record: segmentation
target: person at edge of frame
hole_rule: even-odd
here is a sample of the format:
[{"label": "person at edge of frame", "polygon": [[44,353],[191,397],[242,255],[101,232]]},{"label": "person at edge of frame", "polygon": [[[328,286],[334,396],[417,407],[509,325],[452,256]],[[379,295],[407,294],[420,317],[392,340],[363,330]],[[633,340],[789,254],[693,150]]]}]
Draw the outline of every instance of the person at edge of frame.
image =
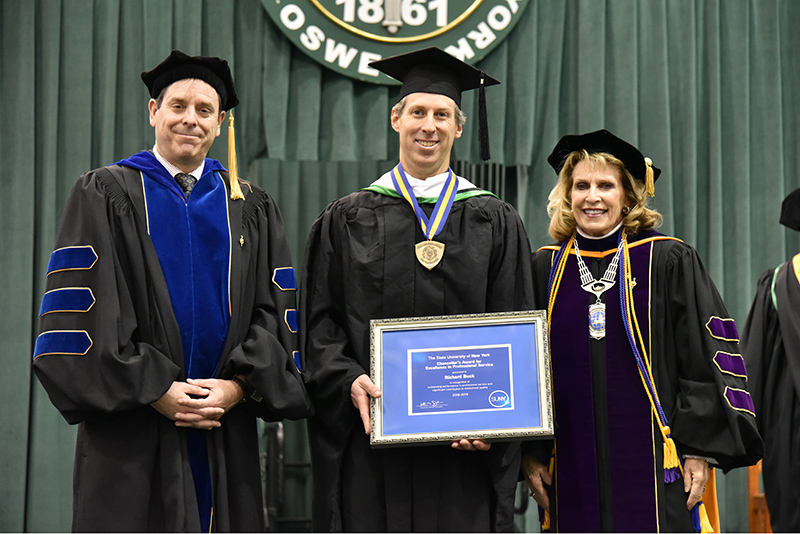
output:
[{"label": "person at edge of frame", "polygon": [[[771,527],[774,532],[800,532],[800,486],[796,483],[800,475],[800,464],[795,460],[800,450],[797,431],[800,427],[800,358],[800,335],[798,311],[800,300],[800,253],[788,261],[761,274],[758,280],[757,290],[742,333],[742,350],[748,369],[748,384],[756,411],[758,428],[766,443],[761,472]],[[780,223],[791,230],[800,231],[800,188],[787,195],[782,203]]]},{"label": "person at edge of frame", "polygon": [[149,120],[155,131],[154,148],[82,175],[68,198],[47,273],[47,291],[42,299],[39,334],[34,349],[33,369],[57,409],[70,424],[78,424],[73,487],[73,531],[160,531],[164,532],[265,531],[256,420],[299,419],[313,413],[298,367],[295,294],[296,282],[280,212],[265,190],[237,178],[231,119],[229,130],[231,174],[217,161],[206,157],[225,119],[238,100],[228,63],[217,57],[189,56],[176,50],[156,67],[140,75],[149,92]]},{"label": "person at edge of frame", "polygon": [[523,464],[531,494],[541,508],[542,530],[597,532],[710,531],[718,520],[713,468],[729,469],[755,464],[763,453],[763,443],[757,430],[753,402],[747,390],[746,369],[739,349],[737,328],[696,251],[680,240],[655,232],[662,216],[647,205],[661,171],[634,146],[604,129],[588,133],[563,136],[547,159],[559,178],[549,197],[550,234],[557,244],[540,248],[531,259],[537,305],[548,310],[556,430],[553,442],[525,442]]}]

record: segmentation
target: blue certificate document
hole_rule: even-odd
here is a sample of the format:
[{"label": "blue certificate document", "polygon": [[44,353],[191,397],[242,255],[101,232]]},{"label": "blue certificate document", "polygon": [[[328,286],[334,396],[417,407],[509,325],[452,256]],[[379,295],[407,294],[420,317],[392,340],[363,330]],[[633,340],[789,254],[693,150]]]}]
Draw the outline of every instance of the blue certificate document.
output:
[{"label": "blue certificate document", "polygon": [[503,439],[525,439],[551,436],[553,432],[549,358],[544,311],[532,311],[423,318],[395,319],[371,322],[372,350],[372,379],[384,393],[380,399],[373,399],[371,407],[371,445],[376,446],[433,442],[464,438]]},{"label": "blue certificate document", "polygon": [[513,410],[514,402],[512,373],[513,367],[511,344],[444,348],[414,349],[408,350],[409,398],[409,415],[421,415],[441,413],[474,412],[480,410]]}]

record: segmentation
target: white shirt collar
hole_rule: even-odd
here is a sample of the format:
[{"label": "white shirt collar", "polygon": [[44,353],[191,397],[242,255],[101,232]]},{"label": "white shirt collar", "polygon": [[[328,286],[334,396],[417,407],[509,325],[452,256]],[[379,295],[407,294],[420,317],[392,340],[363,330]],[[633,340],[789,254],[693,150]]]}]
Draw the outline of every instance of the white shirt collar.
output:
[{"label": "white shirt collar", "polygon": [[[408,182],[417,198],[437,198],[441,192],[448,177],[448,171],[425,179],[418,179],[406,173]],[[391,170],[382,176],[372,184],[390,189],[395,190],[394,184],[391,175]],[[458,177],[458,191],[476,188],[476,186],[462,177]]]},{"label": "white shirt collar", "polygon": [[597,237],[589,235],[582,231],[580,227],[576,227],[578,234],[587,239],[592,240],[599,240],[604,239],[616,233],[620,229],[624,222],[624,218],[615,228],[605,235]]},{"label": "white shirt collar", "polygon": [[[182,172],[178,167],[174,165],[169,162],[164,158],[160,155],[155,144],[153,148],[153,153],[158,161],[162,164],[172,177]],[[189,173],[193,176],[198,180],[201,178],[203,169],[205,163],[204,161],[201,165]]]}]

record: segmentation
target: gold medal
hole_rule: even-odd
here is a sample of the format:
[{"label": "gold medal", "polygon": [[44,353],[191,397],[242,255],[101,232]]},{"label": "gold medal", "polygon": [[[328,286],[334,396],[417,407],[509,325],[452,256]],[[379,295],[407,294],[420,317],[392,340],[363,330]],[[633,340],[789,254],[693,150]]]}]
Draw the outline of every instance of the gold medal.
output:
[{"label": "gold medal", "polygon": [[433,269],[442,259],[445,247],[443,243],[431,240],[427,240],[416,244],[415,249],[417,258],[420,263],[429,270]]},{"label": "gold medal", "polygon": [[448,177],[437,200],[430,218],[425,213],[419,205],[410,185],[409,185],[401,164],[398,164],[391,173],[394,189],[404,197],[413,208],[423,234],[428,239],[415,245],[415,250],[418,261],[430,271],[439,264],[443,256],[445,246],[442,242],[433,241],[434,237],[438,235],[447,219],[456,196],[458,189],[458,177],[453,174],[452,170],[448,168]]}]

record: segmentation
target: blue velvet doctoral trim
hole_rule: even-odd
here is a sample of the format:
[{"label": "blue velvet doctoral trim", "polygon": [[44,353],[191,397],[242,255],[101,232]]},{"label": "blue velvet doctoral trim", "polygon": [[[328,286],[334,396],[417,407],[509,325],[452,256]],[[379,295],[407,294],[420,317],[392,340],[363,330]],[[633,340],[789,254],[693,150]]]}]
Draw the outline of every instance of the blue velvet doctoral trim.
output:
[{"label": "blue velvet doctoral trim", "polygon": [[33,358],[34,360],[39,356],[56,354],[61,355],[82,356],[86,354],[93,345],[92,339],[86,331],[81,330],[79,331],[47,331],[40,334],[37,338],[35,345]]},{"label": "blue velvet doctoral trim", "polygon": [[[162,164],[157,159],[153,153],[149,151],[142,151],[133,155],[126,159],[120,160],[115,164],[131,167],[141,171],[150,178],[156,181],[182,198],[185,196],[183,191],[174,179]],[[203,177],[213,170],[225,170],[221,163],[210,158],[206,158],[202,174]]]},{"label": "blue velvet doctoral trim", "polygon": [[55,272],[71,270],[88,270],[92,268],[97,261],[98,257],[92,246],[76,246],[60,248],[51,253],[47,270],[47,276]]},{"label": "blue velvet doctoral trim", "polygon": [[[229,295],[231,250],[227,189],[218,171],[225,169],[216,160],[206,159],[202,175],[194,187],[188,199],[173,178],[151,152],[141,152],[118,163],[140,170],[144,177],[144,189],[150,233],[168,288],[173,310],[179,325],[184,355],[184,369],[187,378],[210,378],[214,376],[224,348],[230,325]],[[207,432],[191,432],[186,433],[189,458],[192,469],[202,528],[209,532],[212,506],[211,481],[206,442]]]},{"label": "blue velvet doctoral trim", "polygon": [[299,351],[293,351],[292,356],[293,354],[293,359],[298,371],[302,372],[302,365]]},{"label": "blue velvet doctoral trim", "polygon": [[67,288],[55,289],[47,292],[43,297],[40,312],[40,316],[50,313],[59,312],[88,312],[93,306],[96,301],[91,289],[85,288]]},{"label": "blue velvet doctoral trim", "polygon": [[183,347],[186,378],[210,378],[214,376],[227,336],[230,319],[228,298],[230,255],[230,236],[228,214],[227,191],[224,182],[215,171],[224,169],[219,162],[207,158],[202,176],[193,189],[188,201],[184,200],[183,191],[151,152],[140,152],[118,164],[134,167],[144,174],[145,195],[151,235],[167,284],[173,309],[180,328]]},{"label": "blue velvet doctoral trim", "polygon": [[296,276],[293,267],[285,267],[281,268],[275,268],[272,280],[274,284],[283,291],[292,290],[296,290],[297,288]]},{"label": "blue velvet doctoral trim", "polygon": [[287,327],[291,333],[297,333],[298,329],[298,314],[296,309],[287,309],[285,312],[285,323]]}]

